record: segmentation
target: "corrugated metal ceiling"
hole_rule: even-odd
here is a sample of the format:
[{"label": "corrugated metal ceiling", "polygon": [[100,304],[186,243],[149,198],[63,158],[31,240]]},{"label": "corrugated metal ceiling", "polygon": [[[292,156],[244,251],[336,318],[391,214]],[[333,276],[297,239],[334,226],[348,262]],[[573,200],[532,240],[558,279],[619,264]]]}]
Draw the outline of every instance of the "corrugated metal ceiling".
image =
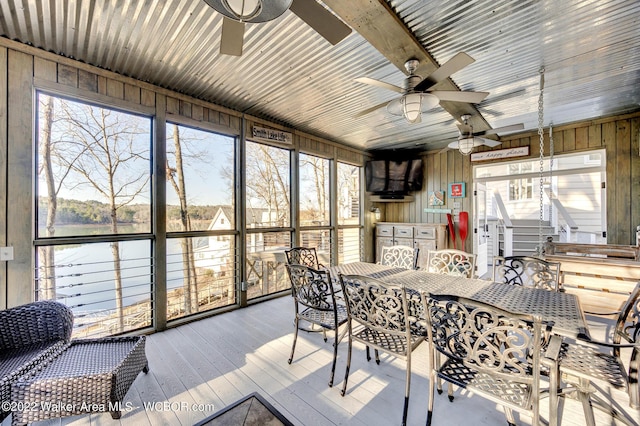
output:
[{"label": "corrugated metal ceiling", "polygon": [[[2,35],[205,100],[294,127],[313,134],[363,149],[423,146],[428,149],[439,149],[458,136],[453,117],[439,106],[424,116],[422,123],[412,125],[382,109],[355,120],[354,115],[364,109],[396,97],[397,93],[353,82],[356,77],[367,76],[402,86],[405,74],[387,59],[389,52],[379,52],[356,31],[333,47],[289,10],[275,21],[262,24],[247,24],[243,57],[219,55],[222,17],[201,0],[42,0],[0,0],[0,31]],[[451,77],[460,90],[490,91],[490,95],[476,108],[492,127],[522,122],[528,130],[536,127],[539,68],[545,66],[545,123],[561,124],[640,109],[640,1],[567,0],[559,1],[511,1],[391,0],[388,4],[433,59],[442,64],[462,50],[477,60]]]}]

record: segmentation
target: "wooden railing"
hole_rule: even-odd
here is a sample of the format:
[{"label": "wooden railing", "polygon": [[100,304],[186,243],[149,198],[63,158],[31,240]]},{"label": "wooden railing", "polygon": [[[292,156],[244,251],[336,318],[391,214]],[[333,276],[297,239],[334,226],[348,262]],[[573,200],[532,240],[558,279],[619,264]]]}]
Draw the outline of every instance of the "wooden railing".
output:
[{"label": "wooden railing", "polygon": [[627,299],[635,284],[640,281],[640,248],[639,246],[557,243],[548,240],[545,246],[545,259],[561,263],[561,285],[565,292],[576,294],[579,298],[584,311],[599,312],[612,312],[618,310]]}]

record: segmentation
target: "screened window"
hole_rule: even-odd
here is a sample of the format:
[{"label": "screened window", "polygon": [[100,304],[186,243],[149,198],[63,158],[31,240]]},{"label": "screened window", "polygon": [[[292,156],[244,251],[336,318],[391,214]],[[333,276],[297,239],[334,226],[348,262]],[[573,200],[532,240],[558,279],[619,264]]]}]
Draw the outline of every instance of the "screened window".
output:
[{"label": "screened window", "polygon": [[[284,251],[291,246],[291,188],[290,184],[291,166],[291,152],[284,149],[247,141],[245,173],[246,173],[246,218],[247,228],[246,243],[247,298],[251,299],[276,292],[291,287],[285,269],[285,258]],[[272,228],[267,231],[256,230],[256,228]]]},{"label": "screened window", "polygon": [[290,151],[283,149],[248,141],[246,142],[246,152],[246,214],[247,228],[274,227],[289,227],[291,222],[290,217],[291,208],[290,199]]},{"label": "screened window", "polygon": [[351,165],[345,163],[337,162],[338,190],[338,225],[360,225],[360,179],[361,167]]},{"label": "screened window", "polygon": [[[152,285],[150,273],[151,257],[151,118],[125,112],[39,93],[37,97],[36,207],[36,298],[60,300],[71,307],[76,317],[74,336],[84,336],[112,334],[151,325],[151,299]],[[69,244],[69,239],[77,239],[79,243]]]},{"label": "screened window", "polygon": [[338,263],[345,263],[349,262],[360,261],[362,257],[363,247],[362,229],[361,222],[360,193],[362,168],[341,162],[337,162],[337,184],[338,192],[337,196],[338,226],[337,238],[338,240]]},{"label": "screened window", "polygon": [[38,125],[37,182],[38,216],[37,237],[139,233],[150,232],[151,195],[150,174],[151,122],[150,118],[51,96],[40,93],[38,97]]},{"label": "screened window", "polygon": [[[168,320],[235,303],[236,299],[235,282],[236,261],[234,191],[234,162],[235,138],[222,135],[173,123],[167,123],[166,134],[166,162],[167,260],[167,304]],[[193,237],[176,236],[174,232],[191,233]]]},{"label": "screened window", "polygon": [[300,226],[328,226],[330,223],[329,172],[330,160],[306,154],[300,154],[299,158],[300,182],[300,204],[299,208],[300,222]]}]

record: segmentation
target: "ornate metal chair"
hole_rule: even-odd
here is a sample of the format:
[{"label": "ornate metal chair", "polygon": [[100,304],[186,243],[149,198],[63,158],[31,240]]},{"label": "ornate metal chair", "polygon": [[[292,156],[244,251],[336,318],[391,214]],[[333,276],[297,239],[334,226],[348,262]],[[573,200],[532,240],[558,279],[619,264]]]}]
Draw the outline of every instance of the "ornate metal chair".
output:
[{"label": "ornate metal chair", "polygon": [[[638,283],[620,312],[617,319],[611,342],[600,342],[592,340],[588,342],[577,341],[573,343],[564,343],[560,354],[559,365],[562,381],[570,387],[562,393],[574,393],[582,403],[587,425],[595,425],[593,406],[611,414],[616,419],[630,425],[638,425],[638,419],[632,419],[625,413],[613,408],[610,400],[606,401],[595,393],[595,389],[591,386],[592,382],[626,391],[629,396],[629,404],[631,408],[640,409],[640,385],[639,380],[640,358],[640,283]],[[621,352],[622,348],[631,348],[628,372],[621,359]]]},{"label": "ornate metal chair", "polygon": [[411,353],[425,338],[411,334],[410,321],[405,288],[390,285],[369,277],[356,275],[340,275],[343,294],[347,305],[348,319],[348,352],[344,383],[341,395],[345,395],[348,381],[353,341],[357,341],[381,351],[406,359],[406,382],[402,425],[406,425],[410,389],[411,367]]},{"label": "ornate metal chair", "polygon": [[[343,305],[337,304],[333,286],[329,271],[323,270],[315,270],[303,265],[286,265],[292,285],[295,307],[295,327],[294,338],[288,364],[292,362],[296,345],[299,327],[299,321],[303,320],[320,327],[324,330],[334,330],[333,360],[329,384],[330,388],[333,384],[337,357],[337,347],[346,332],[339,334],[339,327],[347,322],[347,308]],[[327,341],[325,333],[323,340]]]},{"label": "ornate metal chair", "polygon": [[[431,424],[436,383],[438,378],[467,389],[471,392],[503,406],[509,424],[515,424],[512,410],[532,415],[533,425],[539,424],[540,372],[543,355],[543,323],[540,317],[513,313],[469,299],[445,295],[428,295],[423,293],[422,297],[427,325],[427,338],[431,343],[429,353],[430,379],[427,425]],[[557,386],[557,353],[547,353],[552,358],[543,363],[550,370],[550,382]],[[552,391],[550,403],[550,425],[557,422],[557,394]],[[559,339],[554,337],[555,347],[559,350]]]},{"label": "ornate metal chair", "polygon": [[301,247],[295,247],[285,251],[286,258],[288,264],[304,265],[316,270],[322,269],[325,267],[318,262],[318,258],[317,253],[315,248]]},{"label": "ornate metal chair", "polygon": [[417,258],[419,249],[403,245],[395,245],[393,246],[383,246],[381,251],[380,264],[387,266],[404,268],[409,270],[416,269]]},{"label": "ornate metal chair", "polygon": [[494,258],[493,273],[493,281],[516,285],[538,288],[553,291],[559,291],[560,262],[550,262],[536,257],[522,256],[517,256],[505,257],[497,256]]},{"label": "ornate metal chair", "polygon": [[427,271],[429,272],[460,276],[470,278],[474,277],[475,271],[476,255],[459,250],[451,249],[429,251],[427,258]]}]

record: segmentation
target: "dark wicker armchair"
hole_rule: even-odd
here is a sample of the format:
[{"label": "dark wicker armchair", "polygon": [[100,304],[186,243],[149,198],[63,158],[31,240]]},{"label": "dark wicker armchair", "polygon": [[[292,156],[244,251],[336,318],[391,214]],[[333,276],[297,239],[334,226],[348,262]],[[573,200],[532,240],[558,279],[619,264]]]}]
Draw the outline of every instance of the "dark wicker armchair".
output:
[{"label": "dark wicker armchair", "polygon": [[[39,301],[0,311],[0,402],[4,403],[10,400],[11,390],[11,383],[42,360],[46,359],[69,341],[72,332],[73,320],[73,315],[70,309],[64,305],[54,301]],[[9,415],[10,411],[0,410],[0,422]]]}]

